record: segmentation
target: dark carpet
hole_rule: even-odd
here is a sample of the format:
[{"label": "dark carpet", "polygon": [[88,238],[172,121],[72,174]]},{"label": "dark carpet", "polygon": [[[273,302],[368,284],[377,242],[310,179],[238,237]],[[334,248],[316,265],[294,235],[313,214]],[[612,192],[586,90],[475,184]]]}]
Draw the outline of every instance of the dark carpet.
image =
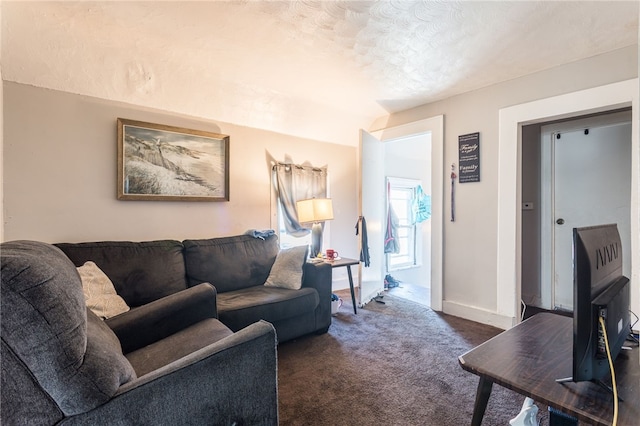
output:
[{"label": "dark carpet", "polygon": [[[334,318],[328,334],[309,336],[281,344],[278,349],[279,409],[281,425],[412,425],[457,426],[469,425],[471,421],[478,377],[463,370],[458,363],[458,356],[499,333],[499,329],[448,315],[437,313],[422,305],[386,294],[382,303],[370,302],[354,316],[348,296],[339,313]],[[525,397],[495,384],[482,425],[507,425],[519,412]],[[539,407],[539,417],[546,417],[546,407]]]}]

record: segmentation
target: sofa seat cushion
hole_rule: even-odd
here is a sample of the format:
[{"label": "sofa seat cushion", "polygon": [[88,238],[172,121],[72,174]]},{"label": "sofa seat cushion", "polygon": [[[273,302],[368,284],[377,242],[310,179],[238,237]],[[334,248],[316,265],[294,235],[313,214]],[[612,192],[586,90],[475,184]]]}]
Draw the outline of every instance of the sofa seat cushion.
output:
[{"label": "sofa seat cushion", "polygon": [[127,358],[133,367],[138,377],[158,369],[172,362],[180,359],[194,352],[233,334],[232,331],[216,319],[207,319],[197,323],[172,335],[140,349],[126,354]]},{"label": "sofa seat cushion", "polygon": [[218,318],[233,331],[237,331],[254,322],[261,319],[271,323],[299,316],[314,311],[319,303],[319,297],[317,291],[312,288],[302,288],[298,290],[261,286],[253,287],[217,294]]}]

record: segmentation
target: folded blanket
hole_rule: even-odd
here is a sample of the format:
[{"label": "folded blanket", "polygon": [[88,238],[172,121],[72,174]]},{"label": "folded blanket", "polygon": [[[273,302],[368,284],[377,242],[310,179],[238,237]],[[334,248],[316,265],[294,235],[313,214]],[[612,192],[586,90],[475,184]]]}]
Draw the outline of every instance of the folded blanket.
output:
[{"label": "folded blanket", "polygon": [[245,235],[249,235],[255,237],[253,238],[258,238],[263,240],[266,238],[271,236],[275,234],[275,231],[271,229],[269,230],[265,230],[259,231],[261,230],[250,229],[245,232]]}]

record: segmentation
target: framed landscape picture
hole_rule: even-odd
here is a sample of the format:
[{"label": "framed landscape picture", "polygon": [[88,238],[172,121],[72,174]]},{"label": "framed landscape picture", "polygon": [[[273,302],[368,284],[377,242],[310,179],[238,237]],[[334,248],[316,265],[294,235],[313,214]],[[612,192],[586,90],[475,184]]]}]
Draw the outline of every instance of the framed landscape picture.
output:
[{"label": "framed landscape picture", "polygon": [[117,195],[119,200],[197,201],[229,201],[229,136],[215,133],[142,122],[118,118],[118,188]]}]

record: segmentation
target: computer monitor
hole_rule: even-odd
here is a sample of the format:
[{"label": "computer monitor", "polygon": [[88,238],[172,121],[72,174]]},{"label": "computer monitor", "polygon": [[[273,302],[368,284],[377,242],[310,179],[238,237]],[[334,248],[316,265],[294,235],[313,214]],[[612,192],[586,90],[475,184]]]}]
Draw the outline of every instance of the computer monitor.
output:
[{"label": "computer monitor", "polygon": [[604,319],[606,334],[611,356],[613,360],[617,357],[630,331],[630,288],[629,279],[622,274],[623,257],[621,240],[616,224],[607,224],[573,229],[574,310],[573,317],[573,375],[571,379],[575,382],[584,381],[600,381],[609,375],[609,365],[606,351],[604,334],[599,322],[600,316]]}]

